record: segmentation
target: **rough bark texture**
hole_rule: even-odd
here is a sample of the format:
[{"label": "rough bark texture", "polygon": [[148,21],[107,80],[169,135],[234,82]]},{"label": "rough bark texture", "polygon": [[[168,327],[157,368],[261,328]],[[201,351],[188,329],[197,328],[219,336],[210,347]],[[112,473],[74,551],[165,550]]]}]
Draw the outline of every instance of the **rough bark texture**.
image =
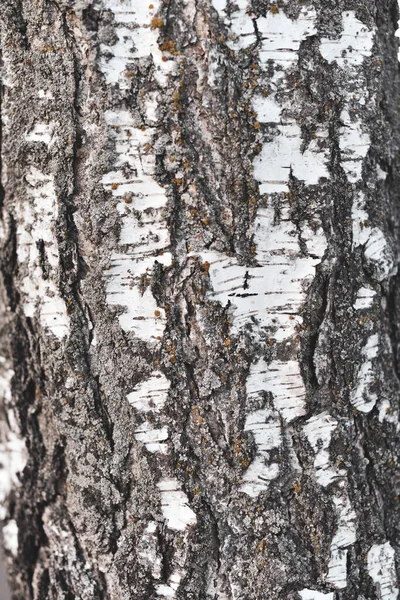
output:
[{"label": "rough bark texture", "polygon": [[145,600],[157,598],[243,600],[396,600],[400,562],[399,475],[400,280],[397,271],[399,240],[399,158],[400,90],[396,33],[398,13],[395,0],[211,0],[57,0],[2,0],[0,4],[2,73],[1,188],[1,373],[2,404],[0,496],[5,540],[14,600]]}]

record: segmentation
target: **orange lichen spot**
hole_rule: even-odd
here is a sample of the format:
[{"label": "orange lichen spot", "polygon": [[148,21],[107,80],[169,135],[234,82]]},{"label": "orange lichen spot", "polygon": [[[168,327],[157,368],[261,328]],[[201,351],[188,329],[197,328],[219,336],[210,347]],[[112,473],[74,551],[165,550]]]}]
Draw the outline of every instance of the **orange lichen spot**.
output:
[{"label": "orange lichen spot", "polygon": [[245,460],[242,460],[242,467],[243,465],[246,469],[249,465],[249,461],[247,459],[243,459]]},{"label": "orange lichen spot", "polygon": [[258,553],[262,551],[264,547],[265,543],[264,539],[263,541],[262,539],[261,542],[257,545],[256,552]]},{"label": "orange lichen spot", "polygon": [[228,337],[226,340],[225,338],[224,345],[224,346],[228,347],[229,345],[230,347],[231,341]]},{"label": "orange lichen spot", "polygon": [[131,77],[133,76],[133,72],[128,70],[128,71],[125,72],[125,76],[127,77]]},{"label": "orange lichen spot", "polygon": [[210,267],[210,263],[207,261],[205,261],[202,265],[202,270],[204,274],[208,275]]},{"label": "orange lichen spot", "polygon": [[235,455],[239,454],[241,451],[241,444],[240,446],[241,440],[235,440],[233,447],[233,451]]},{"label": "orange lichen spot", "polygon": [[162,61],[165,62],[168,60],[167,57],[163,56],[162,57]]},{"label": "orange lichen spot", "polygon": [[164,21],[158,17],[154,17],[151,22],[150,24],[150,28],[153,29],[159,29],[163,28],[164,24]]},{"label": "orange lichen spot", "polygon": [[154,5],[152,4],[150,4],[148,8],[151,10],[154,9]]},{"label": "orange lichen spot", "polygon": [[181,178],[173,178],[172,181],[175,185],[180,186],[182,185],[183,181],[183,179]]},{"label": "orange lichen spot", "polygon": [[261,127],[260,123],[257,121],[256,121],[254,125],[254,128],[257,130],[259,130]]},{"label": "orange lichen spot", "polygon": [[130,130],[126,130],[126,136],[128,137],[132,137],[132,134]]},{"label": "orange lichen spot", "polygon": [[176,362],[176,358],[175,356],[171,356],[170,359],[169,359],[172,364],[175,364]]},{"label": "orange lichen spot", "polygon": [[294,483],[293,484],[293,488],[296,494],[299,494],[301,491],[301,486],[296,482]]},{"label": "orange lichen spot", "polygon": [[132,198],[129,196],[125,196],[124,201],[127,204],[131,204],[132,202]]},{"label": "orange lichen spot", "polygon": [[176,56],[176,55],[180,55],[180,52],[176,50],[176,48],[175,43],[171,40],[166,40],[159,46],[159,50],[164,52],[168,52]]},{"label": "orange lichen spot", "polygon": [[272,5],[270,8],[270,12],[273,14],[278,14],[279,12],[279,7],[276,5]]},{"label": "orange lichen spot", "polygon": [[161,312],[159,310],[155,310],[154,313],[155,317],[157,317],[157,318],[161,316]]},{"label": "orange lichen spot", "polygon": [[112,182],[111,184],[111,188],[112,190],[116,190],[118,187],[118,183]]},{"label": "orange lichen spot", "polygon": [[199,488],[195,488],[193,491],[194,494],[196,495],[200,495],[200,490]]}]

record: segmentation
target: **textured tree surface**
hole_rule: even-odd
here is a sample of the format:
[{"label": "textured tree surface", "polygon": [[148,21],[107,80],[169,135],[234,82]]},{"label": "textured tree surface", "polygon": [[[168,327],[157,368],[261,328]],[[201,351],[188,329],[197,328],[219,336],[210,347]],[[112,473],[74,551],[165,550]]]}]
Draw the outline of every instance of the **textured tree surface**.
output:
[{"label": "textured tree surface", "polygon": [[396,36],[398,13],[396,0],[26,0],[1,0],[1,342],[0,515],[14,600],[154,600],[158,598],[234,600],[396,600],[399,594],[396,571],[400,568],[399,475],[400,280],[398,275],[400,167],[399,161],[400,87]]}]

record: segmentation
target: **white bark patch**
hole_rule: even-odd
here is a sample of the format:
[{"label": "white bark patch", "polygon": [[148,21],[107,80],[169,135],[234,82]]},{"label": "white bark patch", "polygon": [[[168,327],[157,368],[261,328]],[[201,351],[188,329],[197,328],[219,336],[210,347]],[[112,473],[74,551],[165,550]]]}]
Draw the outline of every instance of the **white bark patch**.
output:
[{"label": "white bark patch", "polygon": [[[126,110],[119,111],[106,111],[105,116],[111,135],[115,142],[115,149],[118,155],[115,165],[116,169],[103,176],[102,181],[104,188],[110,191],[119,201],[117,208],[121,216],[122,224],[119,245],[127,247],[128,252],[112,253],[110,269],[104,273],[108,279],[107,288],[107,298],[109,305],[125,306],[125,312],[118,316],[122,329],[134,332],[136,336],[145,341],[154,341],[163,334],[166,322],[164,309],[158,306],[149,286],[152,270],[157,262],[168,267],[172,260],[171,254],[166,251],[170,243],[170,236],[167,228],[166,213],[167,198],[163,189],[154,179],[155,157],[145,150],[146,144],[151,145],[152,131],[134,128],[134,120]],[[144,290],[139,287],[146,278]]]},{"label": "white bark patch", "polygon": [[[170,382],[166,378],[161,372],[156,371],[150,378],[138,385],[136,389],[127,396],[128,403],[132,406],[140,413],[145,413],[151,411],[160,414],[164,406],[167,399],[170,386]],[[147,451],[154,454],[168,454],[169,448],[167,443],[162,443],[169,439],[168,427],[164,426],[156,428],[152,423],[147,420],[136,428],[134,434],[137,441],[145,445]]]},{"label": "white bark patch", "polygon": [[304,589],[298,592],[302,600],[334,600],[334,593],[330,592],[328,593],[324,593],[317,591],[308,589]]},{"label": "white bark patch", "polygon": [[370,230],[370,234],[364,250],[364,254],[367,261],[374,263],[377,270],[377,277],[380,282],[396,273],[397,268],[393,254],[393,253],[390,249],[382,231],[376,227]]},{"label": "white bark patch", "polygon": [[150,378],[139,384],[127,397],[127,399],[130,405],[140,412],[147,412],[152,411],[159,412],[162,410],[167,399],[170,387],[170,383],[165,376],[161,372],[155,371]]},{"label": "white bark patch", "polygon": [[355,310],[361,310],[369,308],[373,305],[373,299],[376,295],[376,291],[372,288],[368,286],[360,288],[357,294],[356,300],[353,306]]},{"label": "white bark patch", "polygon": [[158,305],[148,286],[143,292],[138,288],[142,277],[147,277],[147,283],[151,277],[151,273],[156,261],[167,266],[172,262],[169,254],[152,259],[143,260],[133,258],[127,254],[118,254],[114,253],[111,258],[111,268],[104,274],[109,280],[107,286],[107,301],[112,306],[122,306],[126,309],[118,318],[121,328],[125,331],[131,331],[139,338],[148,342],[155,342],[163,335],[166,321],[164,309]]},{"label": "white bark patch", "polygon": [[223,10],[224,12],[227,6],[227,0],[211,0],[212,5],[217,11],[221,16]]},{"label": "white bark patch", "polygon": [[171,70],[171,63],[167,64],[162,61],[162,54],[158,48],[159,29],[150,27],[152,20],[161,6],[160,0],[154,0],[150,3],[133,0],[103,0],[103,6],[114,14],[115,24],[115,32],[118,38],[117,43],[112,46],[101,44],[101,52],[100,67],[106,78],[107,82],[112,85],[118,83],[121,89],[129,89],[130,81],[126,74],[128,70],[127,65],[140,58],[152,57],[155,67],[155,76],[158,82],[162,85],[166,83],[166,73]]},{"label": "white bark patch", "polygon": [[162,560],[159,552],[157,536],[157,523],[154,521],[150,521],[146,527],[138,543],[137,555],[140,563],[144,566],[151,569],[152,575],[154,579],[160,579],[162,572]]},{"label": "white bark patch", "polygon": [[181,490],[179,481],[175,478],[163,478],[157,485],[160,491],[161,497],[161,505],[163,514],[169,528],[178,531],[183,531],[187,528],[196,524],[197,520],[195,514],[189,506],[189,502],[185,493]]},{"label": "white bark patch", "polygon": [[[184,532],[191,526],[196,524],[197,520],[196,515],[189,506],[189,501],[186,495],[181,489],[179,481],[174,477],[162,477],[157,484],[161,497],[161,509],[168,528],[177,531]],[[127,396],[128,402],[141,414],[152,411],[160,418],[168,396],[170,383],[161,372],[155,371],[148,379],[137,386],[135,390]],[[136,428],[134,434],[137,441],[144,444],[147,451],[158,456],[168,455],[170,448],[166,442],[169,438],[169,432],[167,426],[155,427],[150,421],[145,421]],[[139,560],[146,566],[152,566],[152,575],[155,580],[162,580],[162,562],[159,554],[155,522],[150,522],[142,536],[139,546]],[[186,573],[183,567],[186,561],[187,549],[186,536],[185,543],[181,544],[180,551],[174,554],[174,562],[177,566],[168,579],[167,583],[160,583],[156,585],[156,594],[162,598],[174,598],[181,582]]]},{"label": "white bark patch", "polygon": [[[4,520],[7,514],[6,507],[6,499],[12,488],[20,485],[18,474],[22,472],[25,467],[27,458],[25,445],[24,441],[21,437],[20,431],[14,413],[12,409],[7,409],[7,416],[8,428],[5,421],[0,428],[1,433],[0,452],[0,520]],[[11,400],[11,394],[10,383],[14,373],[11,369],[3,369],[0,378],[0,396],[5,407]],[[0,364],[5,365],[5,359],[0,356]]]},{"label": "white bark patch", "polygon": [[185,572],[180,570],[175,570],[168,579],[168,584],[170,585],[162,584],[156,586],[156,592],[158,596],[166,598],[175,598],[177,591],[180,585],[181,581],[185,574]]},{"label": "white bark patch", "polygon": [[395,560],[395,552],[390,543],[386,542],[385,544],[373,545],[368,553],[368,568],[369,574],[378,588],[380,600],[397,600],[399,594],[399,590],[397,586],[397,582]]},{"label": "white bark patch", "polygon": [[49,146],[52,139],[53,127],[53,124],[42,123],[36,123],[32,131],[25,135],[25,141],[40,142],[44,143]]},{"label": "white bark patch", "polygon": [[[16,203],[15,214],[17,222],[17,238],[18,242],[17,253],[18,260],[28,274],[22,281],[21,292],[25,316],[33,317],[37,310],[42,326],[48,330],[61,340],[69,334],[69,318],[64,301],[61,297],[57,286],[58,276],[59,255],[57,241],[54,230],[55,224],[58,214],[57,199],[54,186],[54,176],[44,174],[32,165],[26,176],[28,201]],[[46,268],[48,272],[45,277],[41,263],[43,259],[46,263]],[[39,243],[43,246],[42,256],[39,250]]]},{"label": "white bark patch", "polygon": [[12,556],[17,556],[18,552],[18,527],[16,521],[12,518],[2,529],[3,539],[3,543],[6,550],[10,551],[14,555]]},{"label": "white bark patch", "polygon": [[249,398],[253,396],[260,396],[265,392],[270,392],[273,397],[273,403],[276,410],[287,423],[306,413],[305,402],[305,390],[298,361],[281,361],[275,360],[268,364],[261,358],[259,362],[250,366],[250,372],[246,384],[247,395]]},{"label": "white bark patch", "polygon": [[315,454],[314,468],[315,468],[317,482],[323,487],[330,485],[334,481],[345,474],[345,472],[341,472],[332,466],[330,458],[329,447],[331,440],[332,434],[337,427],[337,421],[327,413],[323,412],[310,418],[303,430]]},{"label": "white bark patch", "polygon": [[227,0],[212,0],[212,4],[219,14],[224,20],[225,25],[230,28],[230,34],[226,44],[233,50],[239,50],[247,47],[255,43],[257,39],[256,37],[254,25],[252,18],[247,14],[249,9],[249,0],[237,0],[231,7],[232,14],[229,18],[226,14]]},{"label": "white bark patch", "polygon": [[354,183],[361,179],[363,161],[369,150],[371,141],[369,134],[362,131],[362,122],[355,120],[353,122],[347,109],[343,109],[341,115],[342,126],[341,131],[341,135],[339,139],[339,144],[341,152],[341,158],[342,166],[346,173],[347,178],[349,182]]},{"label": "white bark patch", "polygon": [[[341,153],[342,165],[350,183],[356,183],[361,180],[363,163],[370,147],[370,137],[368,132],[364,131],[361,122],[351,117],[350,104],[350,99],[355,97],[361,105],[372,100],[361,91],[354,93],[357,84],[360,91],[365,88],[360,80],[359,65],[371,54],[376,30],[370,30],[360,21],[355,16],[354,11],[348,11],[343,14],[343,31],[337,40],[322,39],[320,49],[322,56],[330,63],[336,62],[338,68],[345,70],[349,84],[348,89],[344,88],[345,96],[347,103],[341,112],[342,130],[339,142]],[[353,202],[352,212],[353,226],[353,247],[364,246],[364,254],[366,261],[373,264],[378,280],[382,281],[391,275],[396,269],[393,253],[389,247],[382,231],[378,227],[371,228],[368,224],[368,214],[365,210],[363,193],[358,192]]]},{"label": "white bark patch", "polygon": [[[329,135],[326,129],[320,129],[315,132],[315,136],[306,149],[302,148],[301,129],[294,119],[288,116],[287,110],[290,106],[278,103],[274,93],[268,97],[258,96],[254,99],[253,106],[258,115],[259,123],[277,123],[277,136],[263,144],[261,152],[254,160],[254,177],[260,184],[260,193],[287,192],[290,174],[310,185],[317,184],[320,178],[329,176],[326,164],[327,159],[319,146],[319,141]],[[283,88],[285,81],[283,75],[296,63],[301,42],[316,32],[314,24],[316,17],[315,9],[303,8],[297,20],[289,19],[282,10],[276,14],[268,11],[267,16],[257,19],[257,27],[262,39],[259,55],[261,66],[266,68],[271,60],[277,68],[272,77],[272,83],[277,91]]]},{"label": "white bark patch", "polygon": [[[118,317],[123,331],[130,331],[144,341],[154,342],[162,336],[165,326],[165,310],[159,307],[148,286],[151,278],[151,272],[156,262],[169,266],[172,261],[171,253],[165,252],[170,243],[166,210],[167,200],[164,190],[155,179],[155,157],[151,152],[151,141],[157,130],[151,127],[143,130],[127,110],[106,111],[105,118],[114,141],[117,158],[114,170],[106,174],[102,180],[103,186],[119,199],[117,208],[121,216],[122,224],[119,244],[128,250],[112,254],[110,269],[104,274],[108,277],[107,298],[109,304],[124,307],[126,311]],[[110,85],[118,84],[121,91],[130,88],[130,77],[129,64],[141,58],[151,57],[155,67],[154,75],[158,85],[165,86],[168,81],[168,76],[175,68],[174,61],[162,61],[163,55],[158,46],[159,29],[153,25],[152,21],[161,5],[160,0],[147,4],[139,3],[134,0],[104,0],[103,6],[113,12],[115,20],[115,32],[119,40],[112,46],[101,45],[100,67]],[[149,93],[146,105],[146,120],[154,126],[157,122],[157,93]]]},{"label": "white bark patch", "polygon": [[372,360],[378,356],[379,348],[379,337],[377,333],[368,338],[367,342],[362,351],[362,354],[365,359],[358,371],[357,378],[357,385],[352,391],[350,399],[353,406],[359,411],[365,413],[369,413],[373,408],[377,401],[377,394],[370,389],[375,382],[375,378]]},{"label": "white bark patch", "polygon": [[320,51],[323,57],[330,63],[336,61],[339,67],[346,68],[362,64],[364,58],[370,56],[371,54],[375,32],[370,30],[360,21],[356,17],[354,11],[347,11],[343,13],[343,30],[340,36],[337,40],[333,40],[326,38],[321,39]]},{"label": "white bark patch", "polygon": [[[233,306],[233,333],[238,333],[255,318],[259,327],[273,331],[273,336],[276,341],[282,341],[295,336],[298,324],[302,322],[298,314],[306,298],[306,285],[314,277],[315,267],[320,261],[320,257],[305,257],[301,252],[296,230],[288,215],[289,203],[283,199],[280,206],[281,212],[280,223],[275,223],[273,206],[260,208],[256,216],[255,227],[256,258],[260,266],[251,268],[237,264],[236,259],[217,252],[203,252],[202,259],[210,263],[209,272],[213,289],[211,297],[225,306],[230,301]],[[323,237],[323,247],[321,251],[326,248],[322,230],[318,230],[314,235]]]},{"label": "white bark patch", "polygon": [[170,586],[166,584],[160,584],[156,586],[156,592],[158,596],[166,598],[174,598],[176,595],[176,591]]},{"label": "white bark patch", "polygon": [[[396,37],[400,37],[400,19],[398,22],[399,29],[397,29],[396,34],[395,32]],[[400,62],[400,50],[399,48],[398,59]],[[400,0],[398,0],[398,1],[399,11],[400,9]]]},{"label": "white bark patch", "polygon": [[246,493],[252,497],[256,497],[260,492],[268,489],[269,482],[277,477],[279,473],[279,465],[276,463],[268,463],[269,459],[269,451],[281,445],[281,426],[276,414],[266,408],[250,413],[246,419],[244,431],[252,432],[257,449],[257,455],[247,470],[243,478],[243,483],[240,488],[241,491]]},{"label": "white bark patch", "polygon": [[338,482],[339,494],[332,497],[337,517],[337,528],[332,540],[330,549],[331,555],[325,580],[337,589],[344,589],[347,585],[347,561],[348,547],[356,542],[356,514],[351,505],[346,491],[346,471],[333,466],[330,458],[329,447],[332,435],[338,424],[328,413],[324,412],[309,419],[303,430],[316,455],[314,463],[317,481],[322,487],[326,487],[334,481]]},{"label": "white bark patch", "polygon": [[369,220],[369,216],[365,209],[365,198],[362,192],[358,192],[353,203],[352,211],[353,229],[353,243],[354,247],[363,246],[365,259],[374,266],[378,281],[382,281],[396,272],[396,263],[394,255],[387,242],[382,231],[376,227],[372,228],[368,225]]},{"label": "white bark patch", "polygon": [[[337,529],[331,544],[331,558],[328,567],[328,574],[326,580],[338,589],[344,589],[347,585],[347,561],[348,547],[356,542],[356,528],[355,524],[356,518],[356,514],[351,505],[346,493],[344,492],[340,497],[334,497],[333,499],[338,517],[338,522]],[[343,481],[341,486],[343,488]]]},{"label": "white bark patch", "polygon": [[[220,253],[202,253],[202,259],[210,264],[209,272],[213,290],[210,297],[224,305],[231,302],[233,317],[232,332],[236,334],[254,327],[266,330],[276,343],[283,343],[296,337],[298,327],[302,320],[299,314],[306,297],[307,286],[315,276],[315,266],[320,263],[326,249],[326,240],[321,225],[314,232],[309,226],[302,226],[300,235],[290,218],[290,204],[282,194],[279,205],[280,219],[276,220],[274,206],[260,207],[255,220],[256,259],[259,266],[250,268],[238,264],[235,259]],[[302,147],[301,129],[291,114],[291,105],[278,102],[277,97],[284,97],[286,81],[285,75],[296,63],[301,42],[315,33],[316,13],[314,9],[302,7],[297,20],[289,19],[282,10],[275,14],[270,10],[265,17],[257,18],[257,31],[261,40],[259,55],[261,68],[270,69],[273,63],[274,71],[271,82],[275,90],[268,96],[256,95],[252,103],[259,122],[276,124],[276,134],[272,141],[268,138],[262,145],[261,151],[254,161],[254,176],[260,185],[260,193],[287,192],[291,174],[309,185],[317,184],[322,177],[328,177],[327,158],[318,144],[329,135],[327,129],[320,128],[306,149]],[[263,391],[272,393],[275,410],[288,422],[305,413],[305,389],[297,360],[273,361],[269,366],[262,360],[251,366],[247,386],[248,395],[262,395]],[[281,431],[277,414],[271,422],[263,410],[247,415],[245,430],[253,432],[258,451],[257,456],[246,472],[240,489],[253,497],[267,488],[269,481],[279,474],[279,465],[267,463],[269,449],[268,444],[274,442],[276,448],[281,442],[273,432]],[[256,41],[253,18],[249,12],[250,6],[247,0],[235,1],[232,18],[226,16],[226,2],[214,0],[212,4],[231,31],[228,44],[234,50],[244,49]],[[300,247],[300,240],[306,244],[309,255],[305,257]]]},{"label": "white bark patch", "polygon": [[158,429],[154,428],[149,422],[146,421],[136,429],[134,433],[136,440],[144,444],[147,450],[152,453],[168,454],[168,445],[162,442],[168,439],[169,435],[167,427],[163,427]]},{"label": "white bark patch", "polygon": [[300,127],[293,121],[288,120],[285,124],[280,125],[277,130],[279,134],[274,137],[273,141],[263,145],[261,152],[254,160],[254,178],[260,182],[260,193],[284,192],[288,191],[288,183],[291,172],[298,179],[302,180],[308,185],[316,185],[321,177],[328,177],[328,173],[325,156],[320,151],[318,145],[319,140],[327,137],[322,131],[317,133],[315,137],[304,152],[301,151],[302,140]]},{"label": "white bark patch", "polygon": [[8,432],[6,441],[0,443],[0,459],[1,463],[0,472],[0,519],[4,519],[6,515],[5,501],[12,487],[20,485],[18,474],[24,470],[26,463],[26,449],[24,441],[21,439],[14,416],[11,410],[8,413],[9,424],[13,424],[12,429]]}]

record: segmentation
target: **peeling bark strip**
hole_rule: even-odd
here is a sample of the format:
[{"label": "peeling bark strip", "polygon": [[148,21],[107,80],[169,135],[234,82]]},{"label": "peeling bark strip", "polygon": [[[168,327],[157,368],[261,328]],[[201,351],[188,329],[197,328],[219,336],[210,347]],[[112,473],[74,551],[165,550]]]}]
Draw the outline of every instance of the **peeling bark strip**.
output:
[{"label": "peeling bark strip", "polygon": [[0,513],[14,599],[146,600],[159,598],[233,600],[396,600],[399,596],[399,415],[400,281],[398,277],[400,160],[400,88],[396,34],[398,13],[395,0],[278,0],[153,0],[149,3],[136,0],[4,0],[0,5],[1,43],[1,179],[0,394],[2,398],[0,437]]}]

